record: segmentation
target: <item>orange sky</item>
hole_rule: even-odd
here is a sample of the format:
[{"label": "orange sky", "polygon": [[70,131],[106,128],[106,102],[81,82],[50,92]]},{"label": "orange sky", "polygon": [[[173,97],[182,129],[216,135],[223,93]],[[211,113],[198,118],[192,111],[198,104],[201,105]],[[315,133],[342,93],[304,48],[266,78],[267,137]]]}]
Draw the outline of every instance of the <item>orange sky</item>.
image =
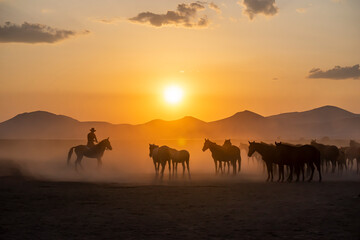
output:
[{"label": "orange sky", "polygon": [[[13,1],[1,0],[0,5],[0,122],[24,111],[44,110],[71,116],[80,120],[98,120],[116,123],[141,123],[156,118],[171,120],[189,115],[208,121],[225,117],[246,109],[267,115],[288,111],[301,111],[324,105],[335,105],[359,113],[360,70],[354,66],[360,63],[360,14],[360,2],[355,0],[298,1],[294,0],[262,0],[266,7],[245,1],[216,1],[192,5],[193,1],[160,0],[155,3],[146,0],[114,1]],[[164,87],[174,84],[181,86],[184,91],[184,101],[174,107],[163,100]],[[308,77],[313,68],[319,68],[313,78]],[[34,24],[41,24],[51,28],[42,28]],[[171,11],[176,18],[171,18],[167,11]],[[4,23],[11,22],[11,26]]]}]

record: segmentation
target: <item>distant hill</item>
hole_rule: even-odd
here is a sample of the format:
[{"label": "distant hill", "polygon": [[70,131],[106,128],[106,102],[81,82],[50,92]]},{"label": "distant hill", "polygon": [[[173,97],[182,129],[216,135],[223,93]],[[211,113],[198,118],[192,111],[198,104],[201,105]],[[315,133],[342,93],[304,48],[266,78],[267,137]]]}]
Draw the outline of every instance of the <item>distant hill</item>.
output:
[{"label": "distant hill", "polygon": [[125,124],[113,124],[105,122],[81,122],[70,117],[55,114],[43,111],[39,111],[20,114],[4,122],[0,123],[0,139],[84,139],[90,128],[95,127],[98,131],[98,135],[105,137],[109,136],[114,139],[147,139],[152,140],[182,138],[227,138],[250,139],[275,139],[279,138],[287,139],[310,138],[318,138],[326,136],[333,138],[360,138],[360,114],[355,114],[340,108],[332,106],[326,106],[307,111],[284,113],[267,117],[248,111],[239,112],[227,118],[209,122],[205,122],[189,116],[173,121],[155,120],[142,124],[137,125]]}]

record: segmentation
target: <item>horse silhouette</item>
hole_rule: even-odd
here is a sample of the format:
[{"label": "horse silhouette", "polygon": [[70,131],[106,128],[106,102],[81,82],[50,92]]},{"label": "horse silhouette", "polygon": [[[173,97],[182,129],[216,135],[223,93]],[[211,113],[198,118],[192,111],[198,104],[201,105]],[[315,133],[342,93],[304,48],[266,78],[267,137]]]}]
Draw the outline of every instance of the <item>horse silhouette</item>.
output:
[{"label": "horse silhouette", "polygon": [[359,172],[359,168],[360,158],[359,154],[360,148],[360,143],[359,143],[354,140],[350,140],[349,147],[346,148],[345,154],[348,161],[348,166],[349,164],[350,169],[352,169],[354,164],[354,159],[356,159],[357,163],[357,172]]},{"label": "horse silhouette", "polygon": [[335,171],[336,164],[340,154],[339,151],[339,149],[334,145],[327,145],[321,144],[316,142],[316,140],[312,140],[311,143],[311,145],[315,147],[320,151],[321,157],[321,161],[322,165],[326,164],[326,170],[330,162],[331,162],[332,168],[332,172],[336,172]]},{"label": "horse silhouette", "polygon": [[73,152],[75,149],[75,153],[77,157],[75,161],[75,168],[77,171],[77,166],[79,163],[80,167],[82,167],[81,162],[84,156],[90,158],[96,158],[98,162],[98,166],[99,168],[102,164],[102,156],[103,156],[106,149],[111,150],[112,150],[112,147],[110,143],[109,138],[108,138],[101,141],[97,144],[90,148],[89,148],[85,145],[80,145],[70,148],[68,155],[67,162],[68,166],[70,164],[70,160]]},{"label": "horse silhouette", "polygon": [[[216,175],[218,172],[218,168],[217,164],[219,161],[219,167],[221,170],[222,166],[222,162],[226,162],[230,161],[233,167],[233,174],[236,174],[236,161],[238,161],[240,166],[241,164],[240,150],[236,146],[237,150],[234,148],[229,149],[225,149],[221,146],[215,143],[210,141],[209,139],[205,139],[204,145],[202,149],[203,153],[204,152],[208,149],[211,151],[213,160],[214,160],[215,166],[215,171]],[[241,169],[241,168],[242,167],[238,168]]]},{"label": "horse silhouette", "polygon": [[[241,153],[240,148],[232,144],[230,139],[226,139],[223,144],[223,147],[228,154],[229,156],[233,156],[235,159],[235,170],[237,166],[238,167],[237,171],[240,172],[241,170]],[[228,171],[229,173],[230,165],[229,167],[231,160],[230,158],[230,161],[227,162],[228,166]]]},{"label": "horse silhouette", "polygon": [[177,167],[178,163],[181,163],[183,167],[183,176],[185,173],[185,163],[187,169],[189,178],[191,177],[190,172],[189,165],[189,161],[190,155],[188,151],[184,150],[177,150],[173,148],[169,148],[170,156],[172,161],[173,169],[173,176],[176,172],[177,175]]},{"label": "horse silhouette", "polygon": [[319,183],[322,179],[320,166],[321,160],[321,155],[318,149],[311,145],[307,145],[297,146],[288,144],[280,143],[275,142],[277,158],[279,162],[285,165],[289,165],[290,169],[290,174],[287,181],[292,181],[293,171],[294,167],[297,175],[296,181],[300,180],[299,179],[300,169],[302,172],[302,176],[304,181],[304,165],[306,164],[311,170],[311,175],[308,181],[312,181],[314,173],[315,165],[317,169],[319,174]]},{"label": "horse silhouette", "polygon": [[344,167],[346,171],[347,170],[347,166],[346,162],[347,158],[347,154],[346,153],[348,149],[347,147],[340,147],[339,150],[339,156],[337,160],[338,172],[342,172],[344,169]]},{"label": "horse silhouette", "polygon": [[[262,142],[260,143],[256,143],[255,141],[251,142],[249,141],[248,153],[248,157],[252,157],[255,152],[259,153],[261,156],[266,165],[267,169],[268,177],[266,181],[270,181],[269,180],[273,181],[273,163],[277,163],[276,158],[276,149],[275,145],[267,144]],[[280,181],[280,177],[281,175],[279,173],[279,177],[278,181]]]},{"label": "horse silhouette", "polygon": [[161,170],[161,179],[163,176],[165,167],[167,162],[168,162],[169,168],[169,178],[171,174],[171,159],[170,150],[168,146],[163,146],[159,147],[158,145],[153,144],[149,144],[149,155],[153,160],[156,175],[159,175],[159,169],[161,164],[162,169]]}]

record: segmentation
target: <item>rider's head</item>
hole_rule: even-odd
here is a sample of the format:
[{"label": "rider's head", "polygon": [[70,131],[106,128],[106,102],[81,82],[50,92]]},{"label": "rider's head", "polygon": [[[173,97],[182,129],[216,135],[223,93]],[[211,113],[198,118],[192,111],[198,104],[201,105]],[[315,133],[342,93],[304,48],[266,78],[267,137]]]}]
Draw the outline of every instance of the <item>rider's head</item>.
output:
[{"label": "rider's head", "polygon": [[95,132],[96,130],[93,128],[90,129],[91,132]]}]

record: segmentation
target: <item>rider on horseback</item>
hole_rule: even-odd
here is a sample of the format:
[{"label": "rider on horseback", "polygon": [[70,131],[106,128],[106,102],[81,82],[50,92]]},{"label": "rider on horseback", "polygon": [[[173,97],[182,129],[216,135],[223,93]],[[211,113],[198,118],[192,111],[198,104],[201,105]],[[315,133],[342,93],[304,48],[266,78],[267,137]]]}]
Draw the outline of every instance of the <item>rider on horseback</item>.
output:
[{"label": "rider on horseback", "polygon": [[98,143],[95,133],[96,130],[93,128],[91,128],[90,130],[90,134],[89,132],[87,136],[88,141],[87,143],[87,147],[90,148],[94,146],[95,146],[94,142]]}]

